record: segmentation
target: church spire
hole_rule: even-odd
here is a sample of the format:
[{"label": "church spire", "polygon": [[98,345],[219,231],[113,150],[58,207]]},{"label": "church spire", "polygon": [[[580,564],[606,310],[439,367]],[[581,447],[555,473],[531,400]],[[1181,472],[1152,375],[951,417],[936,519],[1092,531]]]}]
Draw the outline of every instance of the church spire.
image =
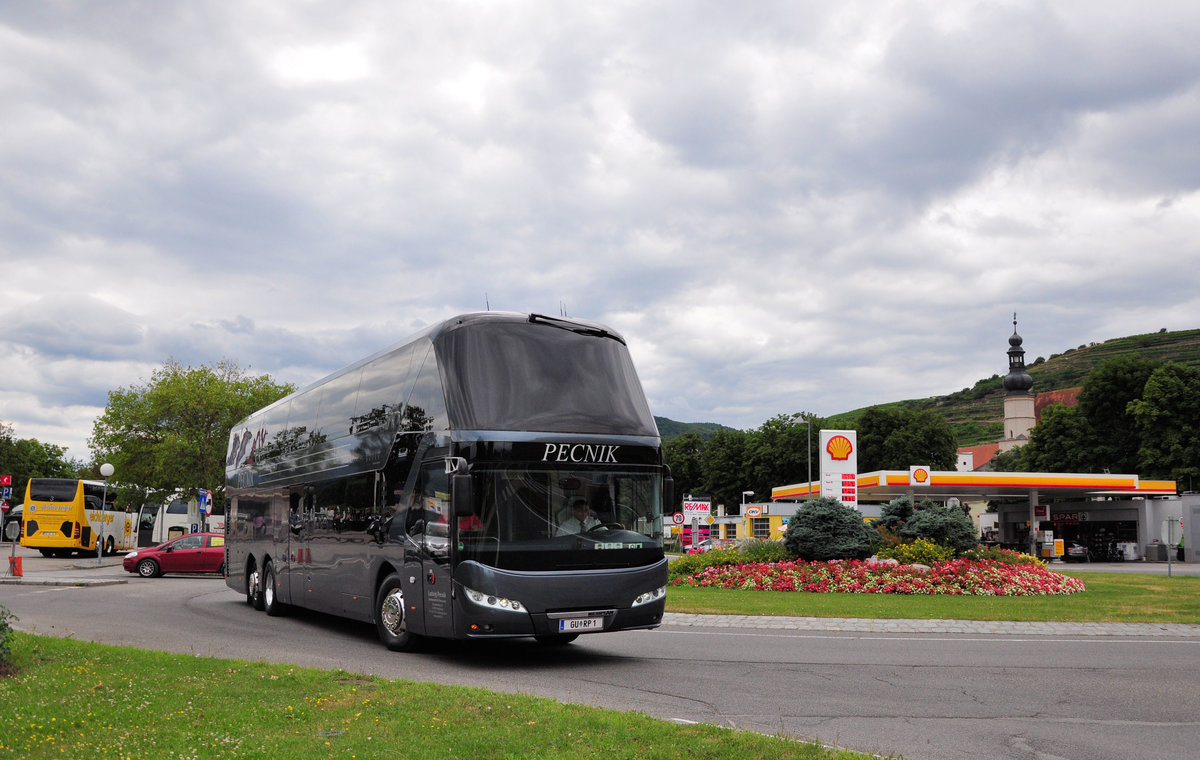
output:
[{"label": "church spire", "polygon": [[1023,340],[1016,330],[1017,322],[1017,317],[1014,311],[1013,318],[1014,331],[1009,340],[1010,348],[1008,349],[1009,365],[1009,370],[1003,381],[1003,385],[1008,395],[1028,394],[1033,384],[1033,379],[1026,371],[1024,360],[1025,351],[1022,347]]}]

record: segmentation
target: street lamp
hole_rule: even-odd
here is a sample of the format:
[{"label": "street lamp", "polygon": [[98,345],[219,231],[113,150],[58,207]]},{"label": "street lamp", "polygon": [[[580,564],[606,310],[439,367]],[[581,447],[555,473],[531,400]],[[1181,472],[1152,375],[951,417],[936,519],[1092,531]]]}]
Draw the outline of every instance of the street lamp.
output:
[{"label": "street lamp", "polygon": [[801,413],[797,413],[794,417],[801,417],[798,420],[794,419],[792,424],[804,424],[807,429],[806,455],[807,469],[807,481],[806,500],[812,498],[811,493],[811,485],[812,481],[811,472],[811,420],[803,418]]},{"label": "street lamp", "polygon": [[[748,490],[742,492],[741,508],[741,512],[740,517],[744,520],[746,517],[746,511],[745,507],[746,503],[746,497],[754,494],[756,492]],[[737,537],[735,532],[734,538]],[[736,531],[736,525],[735,528]]]},{"label": "street lamp", "polygon": [[114,467],[109,463],[105,463],[100,466],[99,470],[101,475],[104,479],[104,487],[101,504],[100,527],[97,545],[97,565],[101,565],[104,549],[104,532],[105,516],[104,512],[107,504],[107,491],[108,479],[114,474]]}]

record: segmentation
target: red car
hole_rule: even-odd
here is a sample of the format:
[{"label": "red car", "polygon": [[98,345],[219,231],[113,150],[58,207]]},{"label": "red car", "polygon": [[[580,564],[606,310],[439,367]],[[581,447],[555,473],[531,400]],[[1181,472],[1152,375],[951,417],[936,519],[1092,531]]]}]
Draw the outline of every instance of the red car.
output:
[{"label": "red car", "polygon": [[215,573],[224,574],[225,550],[225,536],[217,533],[194,533],[185,535],[157,546],[144,548],[128,553],[123,560],[123,568],[129,572],[135,572],[142,577],[151,578],[167,573]]}]

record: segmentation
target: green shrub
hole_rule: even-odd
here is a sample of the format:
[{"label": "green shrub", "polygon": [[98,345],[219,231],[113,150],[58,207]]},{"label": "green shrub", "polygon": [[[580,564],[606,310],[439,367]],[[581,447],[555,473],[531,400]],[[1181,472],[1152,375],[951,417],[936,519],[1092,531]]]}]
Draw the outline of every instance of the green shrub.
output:
[{"label": "green shrub", "polygon": [[694,554],[686,554],[673,560],[669,564],[669,576],[672,580],[677,577],[684,577],[692,575],[706,568],[713,566],[736,565],[745,562],[736,548],[727,548],[725,549],[714,549],[707,552]]},{"label": "green shrub", "polygon": [[974,525],[971,520],[960,508],[947,506],[930,501],[924,501],[916,506],[912,514],[896,532],[902,537],[911,540],[922,538],[930,540],[937,544],[950,547],[956,555],[977,547],[978,539]]},{"label": "green shrub", "polygon": [[919,538],[912,542],[891,547],[882,548],[877,552],[877,556],[882,559],[894,559],[902,564],[920,564],[930,566],[953,559],[956,553],[952,548],[939,545],[929,539]]},{"label": "green shrub", "polygon": [[808,561],[825,561],[837,559],[864,559],[871,556],[878,541],[878,533],[867,525],[859,511],[833,498],[824,497],[804,502],[790,520],[783,540],[785,546],[792,556]]},{"label": "green shrub", "polygon": [[786,561],[793,558],[781,540],[746,539],[740,542],[737,547],[743,562],[752,563],[770,563]]},{"label": "green shrub", "polygon": [[963,558],[976,561],[987,560],[1010,564],[1046,565],[1045,561],[1031,555],[991,546],[981,545],[962,553]]}]

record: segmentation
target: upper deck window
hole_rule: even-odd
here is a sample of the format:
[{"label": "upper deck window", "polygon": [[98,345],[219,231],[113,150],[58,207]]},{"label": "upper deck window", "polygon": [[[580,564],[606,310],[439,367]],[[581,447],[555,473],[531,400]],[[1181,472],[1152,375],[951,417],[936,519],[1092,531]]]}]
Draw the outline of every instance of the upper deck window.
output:
[{"label": "upper deck window", "polygon": [[452,428],[470,430],[505,430],[657,436],[657,429],[625,344],[611,337],[583,334],[549,325],[511,322],[480,323],[444,333],[436,341]]}]

